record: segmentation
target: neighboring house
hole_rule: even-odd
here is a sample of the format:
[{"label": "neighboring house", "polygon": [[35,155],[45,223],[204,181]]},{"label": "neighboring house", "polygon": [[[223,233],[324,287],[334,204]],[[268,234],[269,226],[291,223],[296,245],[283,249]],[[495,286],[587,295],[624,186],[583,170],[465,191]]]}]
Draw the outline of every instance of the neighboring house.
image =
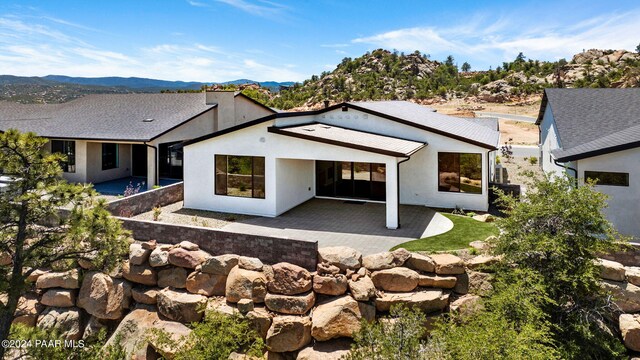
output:
[{"label": "neighboring house", "polygon": [[609,219],[621,233],[640,237],[640,136],[640,89],[636,88],[626,89],[546,89],[543,98],[539,115],[536,124],[540,125],[540,145],[542,170],[560,175],[566,170],[570,176],[577,177],[581,182],[588,177],[597,181],[596,189],[608,195],[608,208],[604,210]]},{"label": "neighboring house", "polygon": [[391,229],[400,227],[399,204],[478,210],[488,210],[488,183],[491,169],[490,154],[498,145],[499,133],[490,120],[485,127],[478,122],[439,114],[424,106],[402,101],[382,101],[378,102],[347,102],[316,111],[274,114],[186,142],[184,148],[185,164],[184,171],[185,191],[184,206],[190,208],[275,217],[314,197],[386,202],[386,226]]},{"label": "neighboring house", "polygon": [[48,147],[51,151],[66,154],[68,159],[63,165],[64,177],[70,181],[84,183],[97,183],[132,176],[146,177],[149,189],[162,178],[181,179],[183,170],[181,145],[185,141],[237,125],[276,112],[239,93],[217,91],[204,93],[154,94],[129,94],[89,95],[63,104],[24,104],[0,102],[0,132],[13,128],[24,132],[31,131],[50,140]]}]

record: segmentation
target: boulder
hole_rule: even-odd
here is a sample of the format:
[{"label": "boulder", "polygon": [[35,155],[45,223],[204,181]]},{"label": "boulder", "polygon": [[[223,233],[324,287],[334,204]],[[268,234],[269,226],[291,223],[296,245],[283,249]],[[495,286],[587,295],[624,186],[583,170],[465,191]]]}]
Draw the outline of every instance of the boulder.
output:
[{"label": "boulder", "polygon": [[40,289],[53,288],[77,289],[80,287],[79,276],[79,272],[77,269],[73,269],[65,272],[48,272],[40,275],[36,282],[36,287]]},{"label": "boulder", "polygon": [[279,316],[274,318],[266,336],[266,346],[269,351],[278,353],[296,351],[303,348],[311,342],[311,320],[309,317],[289,316]]},{"label": "boulder", "polygon": [[140,243],[143,249],[148,250],[154,250],[157,246],[157,241],[155,240],[147,240],[149,241],[142,242]]},{"label": "boulder", "polygon": [[464,274],[455,275],[456,279],[456,283],[453,289],[454,292],[461,295],[467,294],[469,291],[469,274],[467,273],[462,273]]},{"label": "boulder", "polygon": [[376,289],[374,284],[370,277],[366,276],[362,277],[355,281],[349,279],[348,283],[351,294],[355,300],[362,301],[367,301],[372,298],[376,296]]},{"label": "boulder", "polygon": [[470,269],[474,270],[481,269],[487,270],[486,268],[492,265],[497,263],[500,259],[500,258],[496,256],[486,255],[480,255],[470,259],[466,262],[466,266]]},{"label": "boulder", "polygon": [[49,272],[47,270],[37,269],[36,269],[30,273],[27,277],[27,281],[31,283],[36,283],[38,278],[42,275]]},{"label": "boulder", "polygon": [[0,252],[0,266],[7,266],[12,264],[12,258],[10,254],[6,252]]},{"label": "boulder", "polygon": [[[120,341],[124,354],[123,359],[154,359],[157,357],[148,357],[149,342],[156,342],[153,336],[149,336],[149,330],[154,329],[162,329],[166,331],[171,339],[178,340],[179,337],[188,335],[191,331],[185,326],[179,326],[174,322],[161,320],[157,312],[154,307],[146,305],[140,305],[125,316],[107,342],[105,346],[111,346],[115,345],[116,341]],[[171,358],[171,353],[164,354],[166,358]],[[158,346],[159,353],[163,348]],[[179,336],[174,335],[179,332]]]},{"label": "boulder", "polygon": [[434,254],[430,256],[435,263],[435,270],[436,274],[443,275],[452,275],[461,274],[465,272],[463,260],[455,255],[447,254]]},{"label": "boulder", "polygon": [[621,282],[625,280],[625,267],[621,264],[617,262],[603,259],[598,259],[597,263],[600,268],[600,277],[603,279]]},{"label": "boulder", "polygon": [[227,301],[234,303],[237,303],[241,298],[252,299],[256,303],[263,303],[267,290],[267,280],[265,274],[262,272],[247,270],[239,268],[239,266],[235,266],[228,275],[225,291]]},{"label": "boulder", "polygon": [[197,250],[193,251],[187,250],[181,247],[174,247],[169,252],[168,259],[169,263],[175,266],[191,269],[195,269],[199,265],[205,261],[211,255],[201,250]]},{"label": "boulder", "polygon": [[76,294],[76,290],[52,288],[45,292],[42,296],[40,301],[43,305],[47,306],[64,308],[65,307],[71,307],[75,306]]},{"label": "boulder", "polygon": [[601,283],[605,290],[611,292],[615,304],[619,307],[622,312],[629,313],[640,312],[640,287],[639,287],[627,282],[621,283],[607,280],[603,280]]},{"label": "boulder", "polygon": [[358,302],[350,296],[346,295],[338,298],[332,298],[320,304],[314,309],[312,317],[312,325],[311,334],[313,338],[319,341],[325,341],[336,338],[343,337],[352,337],[360,328],[362,316]]},{"label": "boulder", "polygon": [[215,275],[196,271],[189,274],[186,280],[186,290],[195,294],[199,294],[207,296],[225,296],[225,291],[227,276],[225,275]]},{"label": "boulder", "polygon": [[170,267],[158,271],[157,280],[157,286],[161,288],[169,287],[177,289],[182,289],[186,287],[188,272],[185,268],[179,267]]},{"label": "boulder", "polygon": [[255,271],[262,271],[263,267],[263,264],[261,260],[257,258],[253,257],[240,256],[238,259],[238,265],[241,269]]},{"label": "boulder", "polygon": [[412,254],[405,249],[401,248],[390,252],[385,252],[364,256],[362,259],[362,266],[369,270],[373,271],[393,268],[395,267],[402,266],[407,260],[411,258]]},{"label": "boulder", "polygon": [[205,311],[205,316],[210,313],[214,312],[225,315],[234,315],[239,313],[239,312],[235,304],[227,302],[224,297],[213,297],[208,299],[207,305]]},{"label": "boulder", "polygon": [[419,274],[413,270],[402,267],[396,267],[398,268],[387,269],[373,272],[371,278],[376,288],[388,291],[404,292],[413,290],[418,286],[419,278]]},{"label": "boulder", "polygon": [[313,275],[313,291],[319,294],[329,295],[336,296],[344,294],[347,290],[348,286],[348,282],[346,276],[341,274],[335,275],[329,275],[325,276],[319,275]]},{"label": "boulder", "polygon": [[194,243],[187,241],[183,241],[178,244],[179,247],[188,251],[196,251],[200,249],[198,245]]},{"label": "boulder", "polygon": [[481,301],[481,297],[476,295],[467,294],[457,299],[450,304],[450,312],[458,314],[464,317],[472,315],[483,308]]},{"label": "boulder", "polygon": [[386,293],[375,300],[377,311],[385,312],[389,311],[392,306],[400,304],[419,309],[426,313],[437,311],[442,311],[448,304],[449,295],[442,292],[442,290],[428,289],[430,290],[421,290],[416,292],[396,293]]},{"label": "boulder", "polygon": [[472,218],[475,220],[482,222],[494,222],[495,220],[495,218],[490,214],[483,214],[481,215],[474,215]]},{"label": "boulder", "polygon": [[169,343],[156,337],[152,336],[149,337],[149,345],[159,354],[165,359],[174,359],[178,350],[184,343],[192,331],[190,328],[181,323],[172,321],[166,321],[160,320],[154,324],[154,327],[162,330],[164,334],[169,338]]},{"label": "boulder", "polygon": [[129,308],[131,296],[131,285],[126,281],[119,279],[114,279],[105,274],[97,272],[89,272],[84,277],[78,300],[78,306],[84,309],[90,314],[100,319],[119,319],[123,316],[125,311]]},{"label": "boulder", "polygon": [[248,312],[245,316],[251,323],[254,328],[263,339],[266,339],[267,334],[272,322],[272,316],[263,308],[254,308],[254,310]]},{"label": "boulder", "polygon": [[48,307],[39,315],[36,326],[44,330],[55,330],[66,340],[81,340],[83,328],[81,320],[81,310],[75,307],[69,308]]},{"label": "boulder", "polygon": [[300,294],[311,290],[312,286],[312,281],[311,274],[305,269],[299,266],[289,263],[283,262],[272,265],[272,276],[269,276],[267,287],[269,292],[286,295],[291,295]]},{"label": "boulder", "polygon": [[19,299],[17,308],[15,313],[15,317],[12,324],[17,324],[19,323],[31,327],[36,326],[37,320],[39,315],[42,310],[43,306],[39,303],[38,298],[34,293],[28,293]]},{"label": "boulder", "polygon": [[638,286],[640,286],[640,267],[627,267],[625,268],[625,272],[627,279],[627,281],[632,284]]},{"label": "boulder", "polygon": [[339,360],[344,358],[349,354],[352,342],[349,338],[341,338],[324,342],[316,342],[312,345],[306,347],[298,352],[296,360]]},{"label": "boulder", "polygon": [[246,314],[249,312],[254,310],[254,304],[252,300],[248,299],[240,299],[242,300],[238,301],[237,306],[238,311],[242,314]]},{"label": "boulder", "polygon": [[419,277],[419,286],[424,287],[437,288],[450,289],[455,287],[457,279],[455,276],[441,276],[433,274],[434,275],[424,275],[420,274]]},{"label": "boulder", "polygon": [[335,247],[326,247],[318,249],[318,262],[336,266],[342,271],[346,271],[348,269],[356,270],[360,268],[362,263],[362,254],[356,250],[345,246],[339,246]]},{"label": "boulder", "polygon": [[411,269],[424,272],[435,272],[435,262],[428,256],[416,253],[412,253],[410,258],[406,261],[405,266]]},{"label": "boulder", "polygon": [[470,247],[475,249],[481,252],[485,252],[489,250],[490,249],[490,245],[485,241],[482,241],[479,240],[471,242],[469,244]]},{"label": "boulder", "polygon": [[312,308],[315,303],[315,295],[313,291],[310,291],[305,294],[293,295],[285,295],[268,293],[264,298],[264,302],[267,308],[272,311],[284,314],[297,315],[304,315]]},{"label": "boulder", "polygon": [[82,339],[86,341],[95,341],[97,338],[97,336],[102,329],[105,329],[105,331],[108,331],[108,326],[100,321],[101,320],[95,317],[96,316],[91,316],[84,329]]},{"label": "boulder", "polygon": [[207,259],[201,264],[202,268],[201,267],[201,272],[216,275],[228,275],[232,268],[238,264],[239,255],[227,254],[226,255],[214,256]]},{"label": "boulder", "polygon": [[624,343],[627,348],[633,351],[640,352],[640,315],[636,314],[621,314],[619,318],[619,325],[623,340]]},{"label": "boulder", "polygon": [[490,274],[480,272],[470,271],[467,273],[468,277],[468,291],[473,294],[481,296],[487,296],[493,291],[493,287],[491,283],[494,277]]},{"label": "boulder", "polygon": [[167,289],[163,289],[158,292],[157,297],[157,302],[158,310],[162,315],[171,320],[186,323],[196,322],[201,320],[203,316],[203,312],[204,308],[207,303],[207,298],[201,295],[194,294],[190,294],[186,292]]},{"label": "boulder", "polygon": [[150,266],[155,267],[160,267],[164,266],[169,265],[169,252],[172,246],[168,245],[161,245],[157,247],[150,253],[148,261]]},{"label": "boulder", "polygon": [[151,267],[147,265],[131,265],[127,260],[122,263],[123,278],[132,282],[141,284],[149,286],[157,286],[157,274],[156,270]]},{"label": "boulder", "polygon": [[129,249],[129,260],[130,264],[135,265],[140,265],[144,264],[148,260],[152,250],[144,248],[141,243],[131,243]]},{"label": "boulder", "polygon": [[317,274],[320,275],[334,275],[339,274],[341,270],[337,266],[326,263],[318,263],[317,266]]},{"label": "boulder", "polygon": [[144,287],[136,287],[131,290],[132,297],[135,302],[143,304],[151,305],[155,305],[157,302],[157,296],[158,290],[154,288]]}]

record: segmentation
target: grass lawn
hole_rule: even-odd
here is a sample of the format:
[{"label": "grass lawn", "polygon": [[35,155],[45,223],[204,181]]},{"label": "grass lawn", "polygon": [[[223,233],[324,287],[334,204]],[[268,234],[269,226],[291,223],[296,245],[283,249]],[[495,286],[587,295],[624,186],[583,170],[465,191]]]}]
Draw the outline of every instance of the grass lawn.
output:
[{"label": "grass lawn", "polygon": [[498,234],[498,228],[492,223],[485,223],[474,220],[470,217],[440,213],[452,221],[454,226],[449,232],[434,236],[411,241],[395,246],[392,250],[399,248],[404,248],[410,251],[421,251],[430,252],[456,250],[468,248],[470,242],[478,240],[484,240],[489,236]]}]

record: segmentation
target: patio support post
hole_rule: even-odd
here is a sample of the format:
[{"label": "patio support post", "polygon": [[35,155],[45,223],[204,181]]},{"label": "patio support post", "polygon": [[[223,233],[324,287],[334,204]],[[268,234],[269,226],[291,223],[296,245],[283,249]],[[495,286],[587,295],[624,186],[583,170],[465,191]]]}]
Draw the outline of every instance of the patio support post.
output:
[{"label": "patio support post", "polygon": [[399,228],[399,193],[398,189],[399,183],[398,170],[397,161],[390,161],[386,163],[386,227],[389,229],[395,229]]},{"label": "patio support post", "polygon": [[147,147],[147,189],[150,190],[152,189],[154,185],[159,185],[158,172],[158,158],[157,160],[158,154],[157,155],[158,150],[157,147],[146,143],[145,144]]}]

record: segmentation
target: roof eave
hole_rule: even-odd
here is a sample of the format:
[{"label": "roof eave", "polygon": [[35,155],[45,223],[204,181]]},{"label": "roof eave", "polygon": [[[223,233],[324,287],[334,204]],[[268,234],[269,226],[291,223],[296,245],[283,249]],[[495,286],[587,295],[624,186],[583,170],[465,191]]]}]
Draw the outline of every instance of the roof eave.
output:
[{"label": "roof eave", "polygon": [[555,161],[562,162],[567,162],[574,161],[597,156],[603,155],[625,150],[636,148],[640,147],[640,141],[639,141],[618,145],[600,149],[594,150],[572,155],[558,157]]}]

